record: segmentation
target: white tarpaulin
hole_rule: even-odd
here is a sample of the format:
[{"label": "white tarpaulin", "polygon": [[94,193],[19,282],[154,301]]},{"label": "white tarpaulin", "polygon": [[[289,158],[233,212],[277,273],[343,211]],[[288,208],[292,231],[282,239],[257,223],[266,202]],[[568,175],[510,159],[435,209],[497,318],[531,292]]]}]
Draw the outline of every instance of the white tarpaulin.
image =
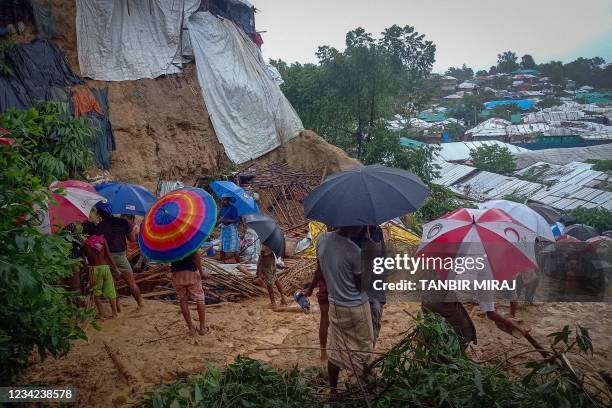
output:
[{"label": "white tarpaulin", "polygon": [[157,77],[161,75],[181,72],[181,49],[187,45],[184,37],[181,46],[181,30],[188,17],[198,9],[201,0],[76,0],[77,11],[76,18],[76,28],[79,64],[82,76],[100,80],[118,81]]},{"label": "white tarpaulin", "polygon": [[249,37],[230,20],[218,18],[207,12],[198,12],[189,18],[188,27],[197,67],[198,77],[205,104],[217,136],[230,160],[236,163],[242,163],[261,156],[293,138],[304,129],[299,117],[276,83],[269,75],[266,65],[257,47]]}]

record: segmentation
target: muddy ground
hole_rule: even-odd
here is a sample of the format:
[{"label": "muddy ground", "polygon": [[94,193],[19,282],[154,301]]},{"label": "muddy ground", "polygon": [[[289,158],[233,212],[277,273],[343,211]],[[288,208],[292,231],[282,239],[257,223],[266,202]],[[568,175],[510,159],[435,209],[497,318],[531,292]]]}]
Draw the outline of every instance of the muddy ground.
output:
[{"label": "muddy ground", "polygon": [[[133,301],[126,298],[121,300],[124,310],[119,318],[101,321],[101,331],[87,327],[88,341],[79,341],[68,355],[60,359],[50,359],[31,368],[23,377],[21,383],[39,381],[56,386],[70,385],[78,389],[78,406],[122,406],[134,403],[147,391],[162,382],[171,382],[178,376],[201,371],[205,360],[220,366],[230,363],[239,354],[262,360],[278,368],[323,366],[317,350],[301,349],[318,347],[318,331],[319,314],[316,305],[310,315],[291,312],[275,312],[267,308],[268,301],[263,298],[247,300],[237,303],[229,303],[207,309],[207,324],[211,331],[203,336],[189,337],[177,305],[158,301],[146,301],[146,310],[136,313]],[[592,303],[559,303],[529,306],[518,311],[518,316],[541,343],[546,344],[546,334],[562,328],[566,324],[580,323],[590,328],[595,350],[590,362],[595,368],[612,371],[612,305]],[[469,309],[477,327],[478,345],[471,345],[468,354],[477,361],[499,361],[530,347],[524,339],[516,339],[496,329],[493,323],[484,318],[476,306]],[[387,305],[383,318],[381,337],[376,351],[388,350],[413,324],[413,320],[407,312],[416,313],[420,307],[417,303],[394,302]],[[104,347],[105,341],[125,366],[132,378],[129,382],[121,375]],[[509,361],[513,363],[526,359],[528,355],[523,355]],[[508,311],[502,307],[501,312]]]}]

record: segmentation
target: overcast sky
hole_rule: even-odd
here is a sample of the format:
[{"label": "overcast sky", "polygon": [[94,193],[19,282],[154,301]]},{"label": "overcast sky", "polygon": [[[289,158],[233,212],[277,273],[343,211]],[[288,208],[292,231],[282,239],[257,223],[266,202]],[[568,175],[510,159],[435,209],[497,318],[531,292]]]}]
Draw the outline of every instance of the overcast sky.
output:
[{"label": "overcast sky", "polygon": [[527,53],[532,54],[537,63],[560,59],[566,62],[580,56],[590,57],[598,55],[612,63],[612,0],[419,0],[256,0],[252,0],[259,11],[256,15],[256,26],[264,38],[263,53],[267,58],[282,59],[288,62],[316,62],[315,51],[319,45],[330,45],[343,50],[346,32],[359,26],[376,35],[391,24],[410,25],[437,45],[435,72],[442,72],[450,66],[458,66],[464,63],[475,69],[487,68],[495,64],[497,54],[505,50],[515,51],[519,57]]}]

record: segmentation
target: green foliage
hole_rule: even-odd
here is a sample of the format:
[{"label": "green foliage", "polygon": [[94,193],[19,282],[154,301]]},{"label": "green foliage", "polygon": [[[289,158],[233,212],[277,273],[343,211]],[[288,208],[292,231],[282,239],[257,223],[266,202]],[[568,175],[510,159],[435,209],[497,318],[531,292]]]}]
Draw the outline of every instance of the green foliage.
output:
[{"label": "green foliage", "polygon": [[612,171],[612,160],[603,160],[589,159],[584,162],[594,164],[592,168],[593,170],[606,172],[607,171]]},{"label": "green foliage", "polygon": [[585,224],[591,226],[600,232],[612,230],[612,212],[602,207],[589,208],[579,207],[578,208],[566,211],[566,213],[575,217],[578,224]]},{"label": "green foliage", "polygon": [[205,373],[169,384],[159,386],[143,404],[154,408],[171,407],[272,407],[300,407],[312,405],[314,397],[313,392],[308,388],[300,377],[297,369],[281,373],[262,362],[239,356],[222,373],[215,367],[209,364]]},{"label": "green foliage", "polygon": [[471,160],[474,166],[479,169],[485,171],[502,174],[507,174],[515,170],[516,164],[516,160],[507,147],[496,144],[492,144],[490,145],[484,145],[476,148],[471,151]]},{"label": "green foliage", "polygon": [[528,54],[524,54],[521,58],[520,68],[525,69],[537,69],[537,65],[534,60],[533,56]]},{"label": "green foliage", "polygon": [[506,51],[498,55],[497,66],[497,73],[509,73],[519,68],[519,64],[517,62],[518,58],[515,52],[510,51]]},{"label": "green foliage", "polygon": [[502,197],[503,200],[506,200],[515,202],[523,204],[528,200],[528,197],[523,195],[517,194],[507,194]]},{"label": "green foliage", "polygon": [[79,177],[93,162],[93,156],[88,147],[93,140],[95,132],[90,122],[85,118],[75,119],[67,109],[66,105],[59,102],[39,102],[32,108],[25,110],[12,109],[0,115],[0,126],[11,131],[11,136],[17,139],[24,155],[31,165],[33,173],[37,176],[46,184],[54,180],[58,180]]},{"label": "green foliage", "polygon": [[296,109],[307,128],[311,128],[332,143],[340,147],[358,159],[371,161],[373,156],[381,157],[381,146],[392,146],[386,127],[386,121],[410,103],[418,104],[428,97],[426,92],[421,92],[418,87],[431,70],[434,59],[435,45],[427,40],[412,27],[394,25],[384,30],[377,40],[361,27],[347,33],[345,51],[340,51],[330,46],[320,46],[317,52],[318,64],[294,64],[290,66],[281,61],[272,61],[284,78],[283,91]]},{"label": "green foliage", "polygon": [[543,99],[537,103],[537,107],[541,109],[548,108],[561,105],[561,101],[559,98],[548,96]]},{"label": "green foliage", "polygon": [[394,407],[398,406],[441,407],[554,407],[565,406],[596,407],[602,402],[586,391],[582,382],[571,368],[563,365],[561,355],[572,351],[577,344],[581,353],[593,352],[587,328],[577,326],[575,338],[570,338],[571,333],[564,328],[562,336],[554,332],[556,352],[551,352],[551,358],[529,363],[532,372],[522,380],[510,378],[499,366],[494,367],[474,362],[465,355],[453,330],[436,314],[418,315],[416,327],[382,359],[375,362],[373,368],[380,370],[380,375],[371,386],[374,397],[372,407]]},{"label": "green foliage", "polygon": [[27,365],[35,350],[43,360],[48,355],[58,357],[70,349],[70,341],[79,338],[85,338],[85,334],[78,325],[78,320],[85,317],[69,300],[74,295],[55,285],[62,278],[68,276],[75,261],[68,258],[71,242],[63,234],[49,235],[43,234],[36,229],[37,216],[35,206],[44,209],[47,196],[43,191],[45,187],[39,178],[32,175],[29,163],[24,157],[25,150],[18,145],[0,147],[0,243],[0,298],[2,302],[0,309],[0,383],[9,385],[17,373]]},{"label": "green foliage", "polygon": [[425,222],[427,222],[438,218],[441,216],[458,208],[475,208],[475,205],[471,202],[459,199],[451,190],[444,186],[434,184],[430,184],[430,194],[421,208],[417,212],[418,216]]},{"label": "green foliage", "polygon": [[467,64],[463,64],[462,67],[449,67],[449,69],[445,72],[445,76],[446,75],[454,77],[460,81],[464,81],[470,79],[474,76],[474,71],[470,68],[465,65]]},{"label": "green foliage", "polygon": [[[574,333],[566,326],[560,332],[550,334],[552,340],[550,357],[540,361],[533,361],[527,364],[531,371],[524,379],[508,377],[499,364],[494,366],[475,362],[466,356],[454,331],[443,318],[430,313],[416,316],[416,325],[387,353],[374,360],[368,368],[361,388],[349,382],[347,391],[338,394],[331,406],[341,408],[373,407],[377,408],[398,407],[508,407],[512,408],[595,407],[604,404],[597,397],[585,390],[585,380],[566,363],[565,355],[571,353],[592,353],[593,347],[587,328],[577,325]],[[152,408],[172,407],[296,407],[323,406],[325,394],[315,390],[305,371],[292,370],[280,372],[258,361],[239,357],[222,372],[208,363],[206,373],[179,380],[171,384],[161,385],[140,404]]]}]

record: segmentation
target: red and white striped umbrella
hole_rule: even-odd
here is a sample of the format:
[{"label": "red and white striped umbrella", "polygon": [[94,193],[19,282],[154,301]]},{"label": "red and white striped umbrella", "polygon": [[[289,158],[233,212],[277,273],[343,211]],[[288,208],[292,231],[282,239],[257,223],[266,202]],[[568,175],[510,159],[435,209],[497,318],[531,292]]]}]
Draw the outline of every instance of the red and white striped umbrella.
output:
[{"label": "red and white striped umbrella", "polygon": [[38,209],[37,212],[40,224],[39,229],[44,232],[49,233],[55,233],[61,228],[71,223],[81,222],[87,220],[91,211],[95,204],[101,201],[106,202],[105,198],[96,192],[93,185],[86,182],[76,180],[54,181],[50,186],[52,200],[48,203],[48,210]]},{"label": "red and white striped umbrella", "polygon": [[[534,245],[537,234],[514,219],[501,209],[470,209],[460,208],[424,225],[422,240],[417,255],[427,257],[444,257],[454,258],[458,256],[481,256],[485,259],[492,278],[500,281],[510,279],[523,272],[537,268]],[[450,271],[441,269],[437,271],[442,279],[446,279],[446,275]]]}]

